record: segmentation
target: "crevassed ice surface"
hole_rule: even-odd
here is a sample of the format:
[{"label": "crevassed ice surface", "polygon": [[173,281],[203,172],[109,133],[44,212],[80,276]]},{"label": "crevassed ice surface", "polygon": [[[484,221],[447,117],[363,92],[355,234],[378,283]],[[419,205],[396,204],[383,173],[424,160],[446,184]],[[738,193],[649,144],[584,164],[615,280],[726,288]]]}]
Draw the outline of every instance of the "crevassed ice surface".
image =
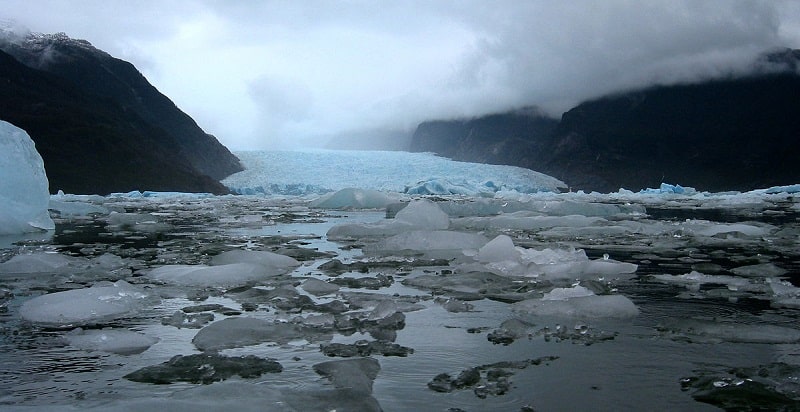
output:
[{"label": "crevassed ice surface", "polygon": [[[315,152],[313,163],[290,163],[270,173],[288,180],[290,175],[303,185],[297,195],[212,196],[195,194],[138,192],[105,196],[56,195],[50,202],[57,229],[50,239],[23,239],[0,247],[0,410],[396,411],[729,410],[799,410],[800,396],[800,202],[796,184],[742,193],[708,193],[670,184],[637,193],[624,190],[608,194],[500,191],[429,196],[383,191],[359,171],[337,173],[340,191],[318,195],[307,189],[321,182],[297,178],[330,173],[341,152]],[[389,169],[408,169],[403,153],[373,159]],[[409,177],[399,172],[378,183],[404,191]],[[455,181],[462,176],[443,174],[440,181]],[[492,184],[510,187],[500,178]]]},{"label": "crevassed ice surface", "polygon": [[223,180],[223,184],[240,194],[287,194],[294,195],[326,193],[350,187],[373,190],[427,194],[454,194],[475,195],[503,190],[514,190],[520,192],[556,191],[560,187],[566,187],[564,183],[550,176],[519,167],[458,162],[426,153],[414,153],[389,151],[313,150],[309,151],[244,151],[235,153],[241,160],[246,169]]}]

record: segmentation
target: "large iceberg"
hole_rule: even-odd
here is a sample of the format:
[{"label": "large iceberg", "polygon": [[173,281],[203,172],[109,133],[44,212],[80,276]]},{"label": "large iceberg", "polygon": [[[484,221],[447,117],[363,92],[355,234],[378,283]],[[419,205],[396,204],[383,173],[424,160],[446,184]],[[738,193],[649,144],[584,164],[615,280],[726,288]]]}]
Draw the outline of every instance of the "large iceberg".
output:
[{"label": "large iceberg", "polygon": [[48,213],[49,194],[48,190],[49,184],[45,173],[43,160],[36,150],[34,142],[25,131],[5,121],[0,121],[0,184],[0,235],[5,234],[34,232],[42,230],[52,230],[55,226]]}]

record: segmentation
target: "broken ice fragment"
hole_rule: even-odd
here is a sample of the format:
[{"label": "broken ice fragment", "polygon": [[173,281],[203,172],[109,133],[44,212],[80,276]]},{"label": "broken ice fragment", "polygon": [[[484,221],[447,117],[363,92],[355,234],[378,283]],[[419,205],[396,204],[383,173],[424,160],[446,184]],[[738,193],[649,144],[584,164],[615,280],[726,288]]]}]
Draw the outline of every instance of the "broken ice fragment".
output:
[{"label": "broken ice fragment", "polygon": [[234,375],[238,375],[243,378],[254,378],[266,373],[276,373],[282,371],[282,366],[274,360],[261,358],[253,355],[231,357],[214,354],[196,354],[186,356],[178,355],[164,363],[143,368],[124,376],[125,379],[137,382],[160,384],[167,384],[180,381],[194,383],[208,384],[226,379]]},{"label": "broken ice fragment", "polygon": [[293,340],[302,339],[312,340],[321,338],[324,334],[311,328],[305,328],[300,325],[288,323],[277,323],[255,318],[243,317],[232,317],[215,322],[200,330],[191,341],[200,351],[210,351],[254,345],[271,342],[281,344],[285,344]]},{"label": "broken ice fragment", "polygon": [[365,357],[361,358],[329,361],[313,365],[314,371],[330,380],[336,388],[345,389],[349,389],[358,394],[372,394],[372,385],[380,369],[380,363],[374,358]]},{"label": "broken ice fragment", "polygon": [[70,327],[94,324],[100,324],[123,317],[132,315],[144,308],[147,303],[153,303],[153,298],[142,289],[121,280],[112,284],[108,283],[99,284],[92,287],[48,294],[31,299],[25,302],[20,309],[20,315],[23,320],[49,327]]},{"label": "broken ice fragment", "polygon": [[127,330],[117,329],[85,330],[78,328],[64,335],[69,345],[83,350],[92,351],[100,351],[126,355],[138,354],[146,350],[158,341],[158,339]]}]

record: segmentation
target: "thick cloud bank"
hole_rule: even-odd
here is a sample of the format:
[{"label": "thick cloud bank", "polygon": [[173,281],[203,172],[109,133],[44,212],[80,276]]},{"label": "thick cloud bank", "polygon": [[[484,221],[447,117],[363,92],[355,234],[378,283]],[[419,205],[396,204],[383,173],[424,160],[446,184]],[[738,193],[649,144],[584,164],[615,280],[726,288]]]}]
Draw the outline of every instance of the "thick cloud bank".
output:
[{"label": "thick cloud bank", "polygon": [[66,31],[72,37],[84,38],[113,55],[133,62],[156,86],[232,149],[289,147],[324,143],[318,138],[367,129],[409,130],[425,119],[478,115],[535,103],[555,116],[584,99],[611,92],[653,84],[684,82],[747,71],[755,55],[775,46],[800,47],[800,4],[790,1],[726,0],[651,2],[633,2],[624,0],[555,2],[459,1],[353,2],[227,2],[188,0],[169,2],[142,1],[127,3],[43,1],[34,9],[26,1],[5,1],[3,14],[38,32]]}]

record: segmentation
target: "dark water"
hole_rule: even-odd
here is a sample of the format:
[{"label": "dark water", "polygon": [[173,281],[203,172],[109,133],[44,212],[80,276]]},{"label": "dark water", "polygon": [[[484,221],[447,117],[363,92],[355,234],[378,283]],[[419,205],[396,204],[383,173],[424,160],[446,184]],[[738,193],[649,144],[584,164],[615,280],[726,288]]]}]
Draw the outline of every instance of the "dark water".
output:
[{"label": "dark water", "polygon": [[[329,241],[324,234],[332,225],[345,222],[373,222],[385,219],[385,211],[333,211],[308,209],[302,201],[241,197],[92,200],[112,211],[152,215],[153,222],[116,225],[108,214],[60,218],[51,237],[18,240],[1,251],[0,261],[15,255],[45,250],[83,259],[95,259],[107,253],[124,259],[124,264],[103,271],[58,270],[36,274],[0,274],[3,304],[0,314],[0,408],[145,410],[155,404],[176,408],[186,407],[192,399],[215,411],[237,407],[248,410],[359,410],[350,398],[313,370],[314,365],[334,359],[322,353],[320,344],[383,341],[414,349],[406,356],[371,355],[381,364],[370,393],[362,395],[385,410],[466,411],[654,410],[800,410],[800,343],[793,333],[799,331],[800,306],[779,303],[763,276],[740,276],[731,271],[737,267],[769,263],[785,271],[780,278],[800,287],[800,207],[790,196],[775,196],[743,201],[724,199],[665,202],[650,198],[640,199],[647,213],[606,215],[598,230],[536,230],[480,229],[490,239],[500,233],[511,235],[518,247],[583,248],[591,259],[604,256],[639,265],[635,275],[586,280],[581,284],[626,296],[636,304],[640,314],[633,319],[535,317],[514,312],[508,301],[488,293],[409,287],[402,281],[430,275],[459,277],[454,264],[425,266],[422,256],[406,256],[409,264],[384,263],[392,256],[362,257],[361,247],[375,240]],[[262,302],[253,310],[234,291],[172,286],[152,282],[146,275],[151,268],[167,264],[199,264],[224,251],[238,248],[271,251],[296,257],[303,265],[265,288],[297,284],[309,277],[328,281],[391,276],[393,283],[379,288],[343,287],[336,295],[311,299],[318,304],[337,299],[349,305],[361,298],[379,295],[404,304],[416,303],[418,310],[405,311],[403,327],[355,331],[331,329],[322,337],[316,335],[281,343],[268,342],[220,351],[225,356],[254,355],[279,361],[282,372],[244,379],[236,376],[208,386],[184,382],[162,385],[134,382],[122,377],[139,369],[167,361],[174,356],[200,353],[191,341],[200,330],[163,324],[161,320],[188,306],[212,303],[235,309],[242,314],[213,314],[216,322],[236,315],[289,322],[317,311]],[[50,329],[20,321],[19,309],[24,301],[40,295],[121,278],[161,295],[161,302],[136,314],[89,328],[114,327],[157,337],[159,341],[141,354],[125,355],[77,349],[65,342],[65,330]],[[453,378],[475,367],[480,381],[444,393],[428,387],[437,374],[447,373]],[[728,231],[710,236],[698,235],[700,230],[739,222],[763,229],[758,236]],[[659,280],[659,275],[683,275],[694,270],[719,277],[694,285]],[[508,343],[490,339],[511,318],[529,324]],[[551,202],[630,204],[638,199],[590,197],[547,198]],[[543,293],[566,284],[519,278],[517,288]],[[368,261],[373,263],[335,273],[319,268],[335,258],[343,262]],[[472,305],[469,311],[448,311],[442,302],[453,297]],[[724,283],[732,278],[749,282],[747,287]],[[639,225],[637,230],[608,230],[621,225]],[[490,371],[504,379],[489,378]]]}]

